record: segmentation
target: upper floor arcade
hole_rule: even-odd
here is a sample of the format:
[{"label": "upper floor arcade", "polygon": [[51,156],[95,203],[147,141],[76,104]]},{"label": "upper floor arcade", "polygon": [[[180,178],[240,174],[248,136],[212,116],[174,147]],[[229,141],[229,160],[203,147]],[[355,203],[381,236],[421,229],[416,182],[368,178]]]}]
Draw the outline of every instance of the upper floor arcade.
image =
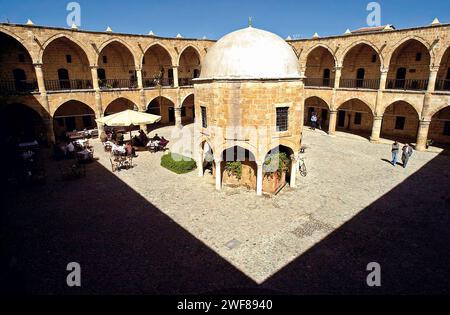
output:
[{"label": "upper floor arcade", "polygon": [[387,90],[429,92],[450,92],[450,24],[440,24],[430,26],[400,30],[371,31],[332,37],[303,40],[293,40],[289,42],[298,56],[301,68],[305,75],[305,87],[368,90]]},{"label": "upper floor arcade", "polygon": [[192,85],[192,79],[200,75],[202,60],[213,41],[181,38],[164,38],[151,35],[139,35],[119,34],[108,32],[91,32],[68,29],[6,24],[0,24],[0,90],[2,94],[8,94],[81,90],[145,89],[162,87],[175,88]]}]

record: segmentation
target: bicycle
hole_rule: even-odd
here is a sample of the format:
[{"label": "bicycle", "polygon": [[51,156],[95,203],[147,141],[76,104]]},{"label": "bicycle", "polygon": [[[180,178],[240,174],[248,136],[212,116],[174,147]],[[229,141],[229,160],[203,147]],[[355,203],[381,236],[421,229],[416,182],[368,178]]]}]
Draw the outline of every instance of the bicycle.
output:
[{"label": "bicycle", "polygon": [[306,177],[307,175],[307,171],[305,163],[305,158],[301,158],[299,159],[300,163],[299,170],[300,174],[302,177]]}]

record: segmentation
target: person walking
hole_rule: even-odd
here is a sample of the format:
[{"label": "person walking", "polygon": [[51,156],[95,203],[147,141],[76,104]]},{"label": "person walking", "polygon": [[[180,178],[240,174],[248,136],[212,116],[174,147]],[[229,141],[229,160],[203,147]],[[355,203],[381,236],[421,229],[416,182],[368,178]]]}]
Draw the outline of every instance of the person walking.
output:
[{"label": "person walking", "polygon": [[311,118],[311,124],[312,130],[315,130],[317,124],[317,120],[318,120],[317,116],[315,112],[313,112]]},{"label": "person walking", "polygon": [[391,149],[392,154],[392,158],[391,162],[393,166],[396,166],[398,158],[398,155],[400,148],[399,142],[395,141],[392,146],[392,151]]},{"label": "person walking", "polygon": [[409,144],[405,144],[405,145],[402,149],[402,156],[403,168],[406,168],[407,164],[408,164],[409,160],[413,153],[413,149],[412,148]]}]

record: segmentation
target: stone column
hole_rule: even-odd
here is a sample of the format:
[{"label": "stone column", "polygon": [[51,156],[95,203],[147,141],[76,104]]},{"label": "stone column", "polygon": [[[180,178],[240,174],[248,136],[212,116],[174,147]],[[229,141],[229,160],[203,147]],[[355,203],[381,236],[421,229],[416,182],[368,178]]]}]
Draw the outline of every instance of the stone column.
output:
[{"label": "stone column", "polygon": [[[96,112],[96,119],[98,119],[104,116],[103,111],[102,105],[102,101],[101,94],[99,90],[98,89],[95,93]],[[104,125],[102,124],[97,123],[97,128],[99,132],[99,136],[104,130]]]},{"label": "stone column", "polygon": [[46,93],[46,90],[44,76],[42,66],[42,64],[34,64],[35,72],[37,80],[39,92],[42,94],[42,93]]},{"label": "stone column", "polygon": [[388,74],[389,69],[387,68],[383,68],[383,66],[380,70],[380,81],[379,90],[384,91],[386,89],[386,85]]},{"label": "stone column", "polygon": [[427,92],[430,93],[434,92],[435,91],[436,81],[439,69],[439,67],[431,67],[430,69],[430,73],[428,83]]},{"label": "stone column", "polygon": [[178,66],[175,66],[171,69],[173,69],[173,73],[174,87],[179,87],[178,69]]},{"label": "stone column", "polygon": [[216,173],[216,190],[221,190],[222,183],[221,172],[221,161],[217,159],[215,159]]},{"label": "stone column", "polygon": [[136,69],[136,73],[138,85],[138,88],[142,90],[143,88],[143,82],[142,69]]},{"label": "stone column", "polygon": [[334,88],[337,89],[340,87],[340,82],[342,71],[342,66],[336,66],[335,69],[335,77]]},{"label": "stone column", "polygon": [[47,140],[49,144],[57,142],[56,141],[56,140],[54,132],[53,122],[53,118],[51,115],[51,111],[47,95],[46,93],[41,93],[40,99],[41,99],[42,106],[47,110],[48,118],[49,119],[43,119],[43,123],[46,129],[47,139]]},{"label": "stone column", "polygon": [[294,156],[296,155],[291,155],[291,167],[290,182],[290,186],[291,188],[295,188],[296,184],[297,166],[297,163],[298,157]]},{"label": "stone column", "polygon": [[258,196],[262,196],[263,192],[263,163],[261,162],[257,162],[257,183],[256,192]]},{"label": "stone column", "polygon": [[203,177],[204,176],[203,161],[203,149],[199,149],[197,153],[197,161],[198,175],[199,177]]},{"label": "stone column", "polygon": [[175,120],[175,124],[177,128],[181,129],[182,127],[182,121],[181,112],[182,108],[180,107],[176,107],[175,109],[174,107]]},{"label": "stone column", "polygon": [[93,85],[93,87],[95,91],[99,91],[100,90],[98,76],[98,67],[96,66],[91,66],[91,73]]},{"label": "stone column", "polygon": [[431,121],[429,120],[423,120],[419,122],[418,134],[417,135],[416,148],[414,148],[418,151],[425,151],[428,138],[428,134]]},{"label": "stone column", "polygon": [[373,122],[372,131],[370,139],[371,142],[375,143],[379,142],[380,138],[381,129],[383,116],[375,116]]},{"label": "stone column", "polygon": [[329,125],[328,133],[329,135],[333,135],[335,134],[337,119],[337,111],[335,110],[330,110]]}]

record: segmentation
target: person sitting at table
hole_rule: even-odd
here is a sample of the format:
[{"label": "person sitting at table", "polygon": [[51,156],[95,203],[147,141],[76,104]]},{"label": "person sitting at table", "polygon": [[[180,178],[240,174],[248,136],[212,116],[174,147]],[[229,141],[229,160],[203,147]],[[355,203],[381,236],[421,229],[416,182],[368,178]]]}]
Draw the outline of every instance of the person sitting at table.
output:
[{"label": "person sitting at table", "polygon": [[157,141],[161,140],[162,139],[158,136],[157,132],[154,137],[153,136],[152,140]]},{"label": "person sitting at table", "polygon": [[142,145],[145,145],[148,141],[149,140],[147,136],[143,130],[139,130],[139,139]]},{"label": "person sitting at table", "polygon": [[132,146],[130,142],[127,142],[125,146],[126,152],[127,152],[127,156],[133,156],[134,158],[135,154],[135,150],[133,146]]},{"label": "person sitting at table", "polygon": [[120,145],[122,145],[124,141],[124,137],[123,133],[117,133],[116,138],[117,143]]},{"label": "person sitting at table", "polygon": [[73,143],[71,142],[69,142],[66,147],[67,153],[68,154],[70,154],[74,152],[75,151],[75,147]]}]

